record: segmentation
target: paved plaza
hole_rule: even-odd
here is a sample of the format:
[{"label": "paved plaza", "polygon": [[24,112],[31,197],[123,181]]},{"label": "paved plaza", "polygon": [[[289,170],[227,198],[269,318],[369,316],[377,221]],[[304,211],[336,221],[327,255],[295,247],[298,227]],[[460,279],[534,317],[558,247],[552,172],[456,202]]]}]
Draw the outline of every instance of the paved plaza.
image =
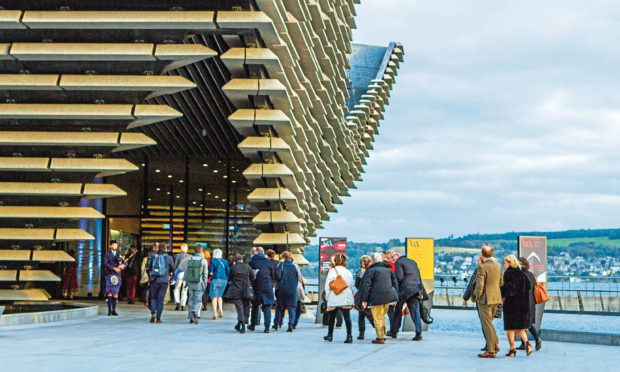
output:
[{"label": "paved plaza", "polygon": [[[172,371],[196,369],[201,371],[262,370],[285,371],[310,370],[374,370],[471,371],[484,370],[523,371],[527,370],[564,371],[615,370],[620,362],[620,353],[618,347],[546,342],[542,350],[527,358],[523,352],[515,358],[500,357],[494,360],[480,360],[475,355],[483,344],[483,337],[478,333],[476,314],[472,311],[437,310],[433,312],[436,324],[425,334],[422,342],[409,341],[413,335],[409,333],[400,333],[398,340],[389,339],[385,345],[371,345],[370,340],[344,345],[345,329],[336,330],[333,344],[321,340],[326,330],[309,318],[303,318],[294,334],[281,331],[265,334],[261,332],[238,334],[232,329],[236,322],[233,308],[227,305],[225,319],[216,321],[210,320],[211,312],[204,313],[200,325],[187,324],[184,314],[167,307],[163,317],[164,324],[148,324],[148,314],[141,305],[119,305],[120,317],[108,317],[103,315],[85,320],[33,326],[6,327],[0,328],[0,357],[3,371]],[[502,353],[507,350],[506,340],[501,338]],[[100,303],[100,314],[105,304]],[[459,324],[467,325],[459,329]]]}]

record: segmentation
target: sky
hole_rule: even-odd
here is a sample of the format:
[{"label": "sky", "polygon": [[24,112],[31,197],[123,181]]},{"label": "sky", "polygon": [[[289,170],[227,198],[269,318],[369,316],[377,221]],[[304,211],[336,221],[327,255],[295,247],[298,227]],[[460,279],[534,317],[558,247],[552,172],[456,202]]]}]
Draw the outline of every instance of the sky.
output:
[{"label": "sky", "polygon": [[473,233],[499,233],[513,231],[556,231],[568,229],[620,227],[620,46],[620,5],[617,1],[523,0],[516,1],[456,0],[429,1],[407,0],[364,0],[356,7],[357,13],[353,43],[386,45],[391,41],[402,42],[405,52],[404,59],[366,166],[363,179],[318,231],[316,236],[344,236],[355,242],[384,242],[392,238],[457,236]]}]

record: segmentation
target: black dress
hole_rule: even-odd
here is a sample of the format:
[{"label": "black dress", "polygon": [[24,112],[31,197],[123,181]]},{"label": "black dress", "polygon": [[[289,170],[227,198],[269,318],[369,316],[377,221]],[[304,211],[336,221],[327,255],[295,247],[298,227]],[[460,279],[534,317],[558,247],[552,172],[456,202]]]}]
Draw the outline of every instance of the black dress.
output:
[{"label": "black dress", "polygon": [[501,293],[504,300],[503,310],[504,330],[516,330],[527,329],[531,326],[530,311],[530,291],[531,285],[529,280],[526,276],[520,269],[510,267],[504,273],[504,283],[501,289]]}]

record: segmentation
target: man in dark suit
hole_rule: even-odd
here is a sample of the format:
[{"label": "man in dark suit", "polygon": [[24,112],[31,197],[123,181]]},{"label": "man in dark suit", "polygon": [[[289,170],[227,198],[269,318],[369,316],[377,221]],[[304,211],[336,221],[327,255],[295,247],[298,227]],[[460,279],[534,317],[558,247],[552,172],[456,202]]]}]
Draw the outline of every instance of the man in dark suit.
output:
[{"label": "man in dark suit", "polygon": [[254,272],[256,272],[256,277],[254,281],[254,298],[252,302],[251,323],[248,329],[254,331],[259,322],[259,308],[262,304],[262,310],[264,317],[264,324],[265,326],[264,333],[269,333],[269,329],[271,321],[271,306],[275,303],[274,296],[274,284],[276,280],[276,274],[272,262],[265,256],[263,247],[258,247],[257,252],[252,258],[249,263]]},{"label": "man in dark suit", "polygon": [[502,303],[502,298],[500,288],[503,284],[503,279],[501,267],[493,258],[493,247],[489,245],[483,245],[481,250],[482,256],[482,262],[476,270],[476,281],[473,296],[477,304],[480,319],[487,346],[487,350],[482,354],[477,355],[482,358],[495,358],[498,348],[499,341],[493,323],[493,319],[497,310],[497,306]]},{"label": "man in dark suit", "polygon": [[398,282],[399,296],[399,300],[396,306],[391,328],[389,335],[395,339],[402,322],[402,312],[405,302],[415,325],[416,334],[412,341],[422,341],[422,327],[419,306],[419,301],[423,292],[422,282],[419,269],[417,263],[413,260],[407,257],[403,256],[398,252],[394,252],[391,259],[395,260],[395,275]]}]

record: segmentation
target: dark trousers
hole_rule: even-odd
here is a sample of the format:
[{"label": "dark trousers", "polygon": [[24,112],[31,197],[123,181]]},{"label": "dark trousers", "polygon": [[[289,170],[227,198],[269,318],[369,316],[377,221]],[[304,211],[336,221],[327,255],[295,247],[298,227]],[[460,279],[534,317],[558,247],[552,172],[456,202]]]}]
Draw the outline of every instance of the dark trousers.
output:
[{"label": "dark trousers", "polygon": [[387,319],[389,320],[390,326],[390,330],[394,321],[395,311],[395,306],[391,305],[388,308],[387,315]]},{"label": "dark trousers", "polygon": [[362,334],[365,332],[365,321],[367,318],[369,322],[374,329],[374,322],[369,308],[367,308],[362,311],[358,311],[358,325],[359,333]]},{"label": "dark trousers", "polygon": [[137,280],[137,276],[133,275],[130,275],[125,278],[126,282],[125,281],[126,289],[126,296],[128,301],[135,301],[136,286]]},{"label": "dark trousers", "polygon": [[294,323],[293,321],[293,326],[295,327],[297,326],[301,315],[302,301],[298,299],[296,309]]},{"label": "dark trousers", "polygon": [[333,332],[334,326],[336,322],[336,318],[338,313],[342,314],[347,331],[347,335],[351,335],[352,329],[352,324],[350,316],[350,309],[340,308],[342,307],[338,307],[333,310],[327,312],[328,320],[328,334],[332,336]]},{"label": "dark trousers", "polygon": [[417,295],[415,295],[406,300],[400,298],[395,308],[394,314],[390,324],[391,328],[390,329],[391,333],[396,334],[400,330],[402,321],[402,311],[405,303],[406,303],[410,313],[412,319],[415,325],[416,334],[420,334],[422,331],[422,326]]},{"label": "dark trousers", "polygon": [[259,308],[262,304],[262,310],[264,317],[264,324],[266,329],[270,328],[271,322],[271,304],[267,305],[263,304],[259,301],[253,301],[252,304],[251,320],[251,324],[255,326],[259,324]]},{"label": "dark trousers", "polygon": [[249,320],[250,311],[251,303],[249,299],[235,299],[234,303],[237,314],[237,316],[238,322],[242,322],[243,324],[247,324]]},{"label": "dark trousers", "polygon": [[142,301],[145,305],[150,306],[150,285],[147,281],[147,283],[141,284],[142,290],[142,294],[141,292],[142,298],[141,296]]},{"label": "dark trousers", "polygon": [[159,283],[154,280],[151,284],[151,298],[150,305],[151,313],[156,313],[157,319],[160,319],[163,311],[165,298],[167,290],[169,286],[167,282],[165,283]]},{"label": "dark trousers", "polygon": [[535,326],[533,325],[531,325],[528,330],[532,335],[535,341],[537,341],[539,340],[539,336]]}]

